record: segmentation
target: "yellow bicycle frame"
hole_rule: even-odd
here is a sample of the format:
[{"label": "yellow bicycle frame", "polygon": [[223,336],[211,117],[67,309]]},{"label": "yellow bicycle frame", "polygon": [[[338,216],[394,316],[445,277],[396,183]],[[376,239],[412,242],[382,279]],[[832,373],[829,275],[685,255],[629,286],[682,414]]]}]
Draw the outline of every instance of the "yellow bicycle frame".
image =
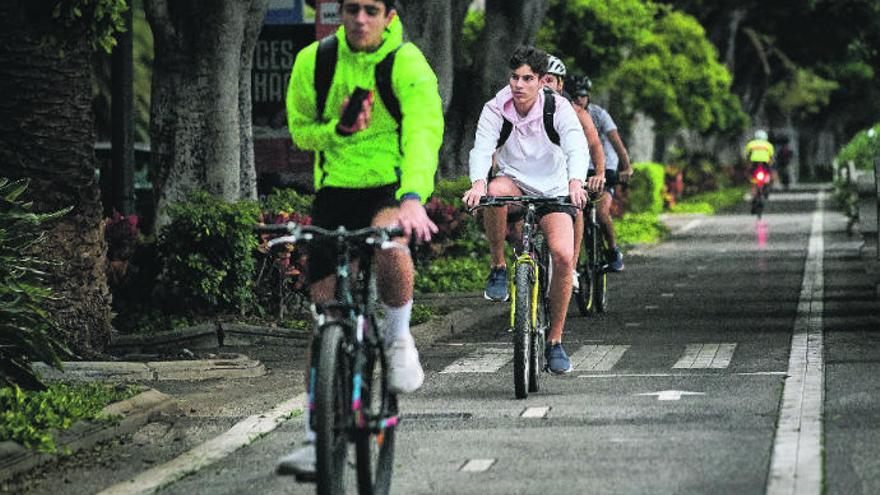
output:
[{"label": "yellow bicycle frame", "polygon": [[532,330],[537,327],[537,310],[539,286],[539,267],[533,258],[527,253],[522,253],[516,260],[513,265],[514,278],[510,280],[511,307],[510,312],[510,327],[513,328],[515,324],[516,291],[515,278],[516,270],[519,265],[525,263],[531,265],[534,271],[535,276],[531,291],[531,313],[530,317]]}]

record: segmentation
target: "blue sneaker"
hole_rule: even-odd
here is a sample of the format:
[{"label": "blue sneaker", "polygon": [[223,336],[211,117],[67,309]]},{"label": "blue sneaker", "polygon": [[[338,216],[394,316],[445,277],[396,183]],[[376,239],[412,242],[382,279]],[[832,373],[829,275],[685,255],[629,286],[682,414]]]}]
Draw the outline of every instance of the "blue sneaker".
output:
[{"label": "blue sneaker", "polygon": [[608,265],[607,266],[609,271],[616,272],[623,271],[624,267],[622,253],[619,247],[615,247],[607,252]]},{"label": "blue sneaker", "polygon": [[561,343],[551,344],[548,343],[546,349],[546,357],[547,365],[550,371],[556,374],[561,374],[570,373],[573,369],[569,358],[563,348]]},{"label": "blue sneaker", "polygon": [[486,288],[484,292],[484,297],[489,300],[502,302],[507,301],[509,297],[508,278],[507,267],[501,267],[499,268],[492,268],[488,277]]}]

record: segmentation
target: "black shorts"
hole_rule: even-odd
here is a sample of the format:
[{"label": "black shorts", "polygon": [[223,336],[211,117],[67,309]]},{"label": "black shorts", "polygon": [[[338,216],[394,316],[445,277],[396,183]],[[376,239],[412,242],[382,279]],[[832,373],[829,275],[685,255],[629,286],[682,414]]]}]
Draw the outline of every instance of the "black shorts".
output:
[{"label": "black shorts", "polygon": [[[612,198],[615,197],[615,188],[619,181],[619,176],[617,170],[605,170],[605,181],[604,190],[610,194]],[[588,178],[590,177],[595,176],[595,169],[593,169],[588,171]]]},{"label": "black shorts", "polygon": [[[312,224],[327,229],[334,229],[343,225],[348,231],[369,227],[377,214],[382,210],[399,206],[399,202],[394,198],[398,185],[396,184],[364,189],[354,189],[327,187],[318,190],[312,205]],[[309,244],[308,252],[308,280],[317,281],[335,272],[336,254],[332,241],[316,241]]]}]

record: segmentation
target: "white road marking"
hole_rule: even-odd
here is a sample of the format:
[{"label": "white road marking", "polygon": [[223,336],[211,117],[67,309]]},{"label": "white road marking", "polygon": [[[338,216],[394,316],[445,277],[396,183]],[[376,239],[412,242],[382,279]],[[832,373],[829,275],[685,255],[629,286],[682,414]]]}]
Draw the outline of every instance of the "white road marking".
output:
[{"label": "white road marking", "polygon": [[721,343],[719,344],[709,343],[703,344],[687,344],[684,354],[672,367],[676,369],[688,369],[707,368],[722,369],[728,367],[732,358],[736,345],[732,343]]},{"label": "white road marking", "polygon": [[476,351],[455,361],[446,367],[440,372],[441,374],[460,373],[492,373],[497,371],[512,359],[512,350],[509,346],[508,348],[488,348]]},{"label": "white road marking", "polygon": [[538,419],[545,418],[549,412],[550,407],[543,406],[541,407],[529,407],[525,409],[521,415],[522,418],[534,418]]},{"label": "white road marking", "polygon": [[163,464],[154,467],[128,480],[114,485],[102,491],[97,495],[121,495],[150,494],[229,455],[240,448],[249,444],[263,435],[273,430],[287,419],[291,412],[302,408],[306,400],[306,394],[303,393],[278,405],[270,411],[250,416],[238,422],[229,430]]},{"label": "white road marking", "polygon": [[609,371],[620,360],[623,355],[630,347],[629,345],[584,345],[571,355],[570,359],[575,370],[588,371]]},{"label": "white road marking", "polygon": [[662,292],[661,297],[667,298],[671,298],[674,297],[674,293],[669,292],[667,293],[663,293]]},{"label": "white road marking", "polygon": [[643,307],[647,310],[654,310],[659,309],[660,306],[658,305],[646,305]]},{"label": "white road marking", "polygon": [[623,325],[626,327],[638,327],[642,325],[642,323],[638,322],[627,322]]},{"label": "white road marking", "polygon": [[680,229],[675,232],[675,234],[682,234],[687,232],[693,229],[702,223],[702,219],[695,219],[692,220]]},{"label": "white road marking", "polygon": [[[680,372],[678,373],[615,373],[593,374],[578,375],[577,378],[599,378],[603,379],[612,378],[646,378],[661,377],[665,378],[670,377],[684,377],[707,376],[719,376],[715,373],[696,373]],[[732,375],[745,376],[771,376],[786,375],[788,372],[778,371],[760,371],[758,372],[745,372],[731,373]]]},{"label": "white road marking", "polygon": [[657,396],[657,400],[662,401],[675,401],[680,400],[682,396],[693,395],[706,395],[701,392],[695,392],[672,390],[667,390],[663,391],[649,393],[641,393],[635,395],[644,396]]},{"label": "white road marking", "polygon": [[766,494],[771,495],[818,495],[822,493],[823,481],[822,451],[824,386],[823,315],[824,282],[823,267],[824,242],[823,237],[824,205],[824,192],[819,191],[817,209],[813,214],[810,239],[791,345],[788,374],[784,384],[780,416],[774,440]]},{"label": "white road marking", "polygon": [[484,472],[488,470],[496,461],[496,459],[469,459],[460,469],[461,472]]}]

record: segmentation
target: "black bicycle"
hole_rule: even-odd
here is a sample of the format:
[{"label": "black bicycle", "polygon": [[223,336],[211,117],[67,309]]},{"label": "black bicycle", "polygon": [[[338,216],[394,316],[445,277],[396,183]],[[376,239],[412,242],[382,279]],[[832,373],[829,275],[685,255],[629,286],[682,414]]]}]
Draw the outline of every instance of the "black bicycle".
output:
[{"label": "black bicycle", "polygon": [[[312,341],[308,407],[311,411],[311,427],[316,433],[317,473],[317,493],[322,494],[346,494],[346,486],[356,480],[360,495],[387,494],[390,489],[393,465],[395,429],[399,421],[397,397],[388,390],[388,364],[385,357],[383,340],[376,321],[376,288],[371,275],[372,254],[375,248],[385,246],[392,238],[404,235],[400,228],[367,228],[351,231],[344,229],[328,230],[317,227],[289,223],[256,227],[259,232],[284,232],[288,235],[269,240],[270,246],[301,242],[317,247],[314,240],[332,241],[337,251],[335,301],[315,308],[315,333]],[[355,258],[360,260],[356,279],[352,280],[352,262]]]},{"label": "black bicycle", "polygon": [[607,273],[607,263],[605,259],[605,239],[603,231],[597,220],[597,204],[602,193],[589,193],[587,205],[584,209],[584,228],[582,248],[577,269],[578,287],[573,291],[578,309],[583,316],[588,316],[598,313],[605,313],[608,308]]},{"label": "black bicycle", "polygon": [[549,327],[549,288],[552,267],[545,237],[539,226],[537,206],[550,205],[572,206],[567,197],[523,196],[487,196],[480,199],[480,204],[472,209],[510,205],[522,205],[525,210],[521,237],[513,267],[513,279],[511,283],[511,304],[510,323],[513,335],[514,355],[513,363],[515,396],[519,399],[526,398],[528,394],[539,390],[539,374],[546,366],[544,353],[546,332]]}]

